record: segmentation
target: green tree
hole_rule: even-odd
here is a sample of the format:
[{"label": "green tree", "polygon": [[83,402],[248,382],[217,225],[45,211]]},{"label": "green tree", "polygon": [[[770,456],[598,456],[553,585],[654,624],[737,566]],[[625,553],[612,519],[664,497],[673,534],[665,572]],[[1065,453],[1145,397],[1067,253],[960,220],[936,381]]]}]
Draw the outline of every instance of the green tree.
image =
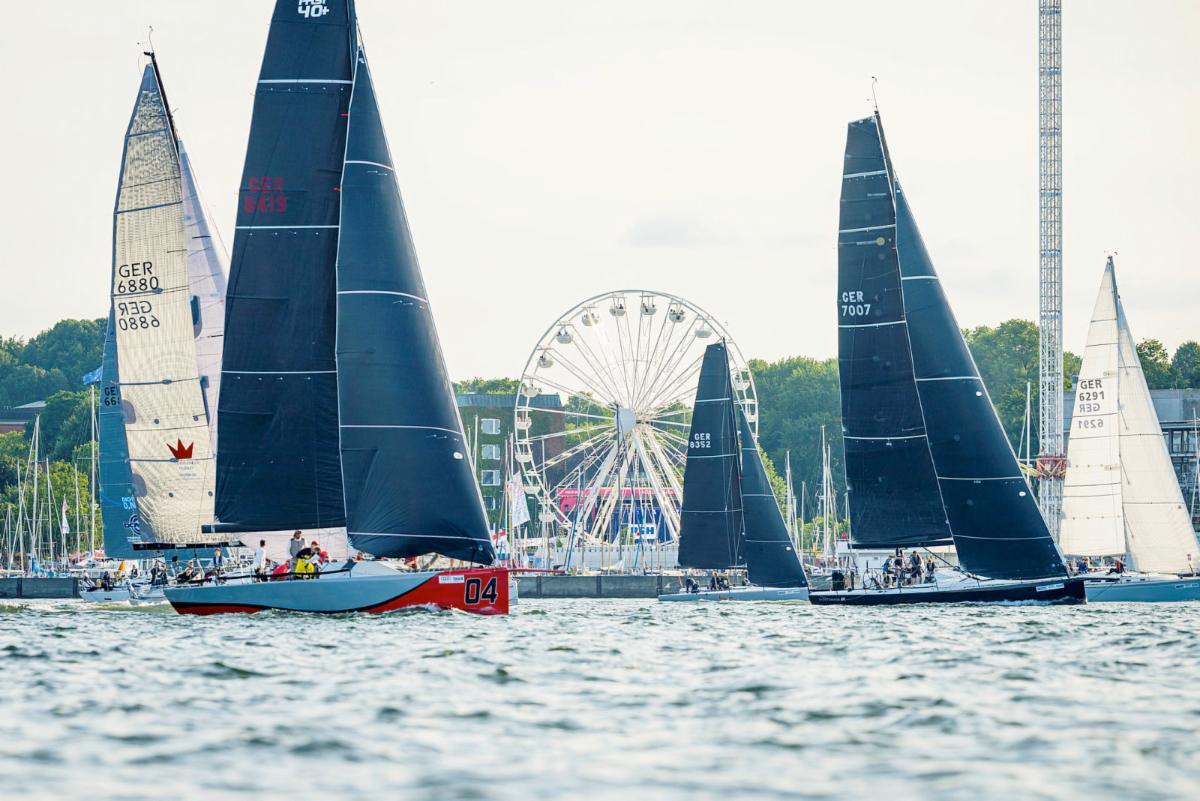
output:
[{"label": "green tree", "polygon": [[60,321],[50,329],[37,335],[26,344],[21,355],[23,363],[62,372],[68,382],[67,388],[76,389],[80,386],[82,376],[100,366],[107,320],[103,319],[89,320],[68,319]]},{"label": "green tree", "polygon": [[480,377],[475,377],[467,380],[454,383],[454,391],[458,394],[517,394],[520,383],[519,379],[507,378],[493,378],[487,379]]},{"label": "green tree", "polygon": [[[89,394],[84,391],[59,391],[49,397],[40,416],[41,436],[41,449],[44,457],[53,460],[71,460],[77,447],[90,441],[91,434]],[[31,435],[33,423],[28,423],[26,429],[27,436]]]},{"label": "green tree", "polygon": [[1178,347],[1172,360],[1172,370],[1179,386],[1189,388],[1200,388],[1200,344],[1194,341],[1188,341],[1183,343]]},{"label": "green tree", "polygon": [[772,463],[781,466],[790,450],[795,491],[799,494],[802,481],[812,488],[819,484],[821,467],[820,441],[822,425],[832,448],[832,468],[837,479],[842,478],[842,442],[840,434],[840,393],[837,359],[817,360],[805,357],[792,357],[769,363],[761,360],[751,360],[749,367],[754,375],[759,407],[759,443]]},{"label": "green tree", "polygon": [[1159,389],[1170,388],[1176,385],[1176,380],[1170,357],[1166,349],[1158,339],[1145,339],[1137,344],[1136,348],[1149,389]]}]

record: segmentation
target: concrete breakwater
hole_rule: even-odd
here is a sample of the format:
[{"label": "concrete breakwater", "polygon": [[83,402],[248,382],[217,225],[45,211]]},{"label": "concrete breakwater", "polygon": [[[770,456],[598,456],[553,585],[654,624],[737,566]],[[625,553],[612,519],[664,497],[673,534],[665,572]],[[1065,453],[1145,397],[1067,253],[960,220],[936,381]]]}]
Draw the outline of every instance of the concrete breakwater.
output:
[{"label": "concrete breakwater", "polygon": [[[680,591],[682,577],[678,575],[622,575],[618,574],[578,575],[526,575],[518,575],[520,597],[534,599],[605,598],[655,598],[660,594]],[[822,581],[813,581],[813,589],[828,589],[828,578],[821,577]]]},{"label": "concrete breakwater", "polygon": [[45,578],[15,577],[13,578],[0,578],[0,598],[53,599],[79,598],[79,583],[77,578]]}]

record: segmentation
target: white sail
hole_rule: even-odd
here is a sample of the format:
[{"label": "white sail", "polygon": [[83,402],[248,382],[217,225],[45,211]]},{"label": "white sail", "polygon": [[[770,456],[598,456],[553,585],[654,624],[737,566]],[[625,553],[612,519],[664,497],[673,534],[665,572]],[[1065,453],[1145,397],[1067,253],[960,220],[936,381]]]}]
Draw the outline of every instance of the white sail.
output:
[{"label": "white sail", "polygon": [[1119,340],[1119,362],[1120,444],[1122,471],[1122,491],[1128,551],[1134,570],[1152,573],[1192,573],[1197,559],[1197,541],[1145,378],[1114,279]]},{"label": "white sail", "polygon": [[213,459],[198,372],[187,267],[187,244],[184,233],[182,181],[173,133],[155,71],[148,65],[127,133],[115,213],[112,299],[123,408],[130,463],[141,521],[160,542],[194,542],[199,540],[200,525],[211,520],[213,500]]},{"label": "white sail", "polygon": [[195,338],[198,370],[208,417],[212,449],[216,452],[217,432],[217,405],[221,372],[228,256],[219,235],[209,222],[182,138],[178,143],[183,195],[183,219],[188,247],[187,267],[193,306],[193,330]]},{"label": "white sail", "polygon": [[1068,467],[1064,484],[1060,548],[1064,554],[1096,557],[1126,554],[1125,524],[1122,503],[1121,459],[1118,418],[1118,344],[1115,278],[1110,264],[1105,273],[1092,315],[1086,348],[1077,385],[1067,453]]},{"label": "white sail", "polygon": [[1197,558],[1197,542],[1153,405],[1117,288],[1113,260],[1109,258],[1096,305],[1076,395],[1076,405],[1069,444],[1061,547],[1064,553],[1095,556],[1128,556],[1134,569],[1142,572],[1190,573]]}]

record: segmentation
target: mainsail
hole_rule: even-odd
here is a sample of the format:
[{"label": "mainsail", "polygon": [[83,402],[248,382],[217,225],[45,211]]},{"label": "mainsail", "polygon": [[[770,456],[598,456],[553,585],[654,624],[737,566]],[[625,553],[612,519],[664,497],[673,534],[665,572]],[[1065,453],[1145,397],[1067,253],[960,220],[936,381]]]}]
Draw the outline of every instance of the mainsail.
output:
[{"label": "mainsail", "polygon": [[221,531],[240,532],[337,527],[346,525],[338,436],[337,369],[334,344],[336,311],[334,266],[338,240],[340,193],[356,36],[352,4],[346,0],[318,3],[279,0],[275,6],[255,96],[252,121],[241,186],[227,297],[219,417],[221,448],[217,468],[216,517]]},{"label": "mainsail", "polygon": [[381,556],[415,556],[433,551],[473,562],[490,562],[494,555],[481,495],[473,474],[462,425],[442,353],[379,112],[369,66],[360,47],[349,109],[349,128],[341,190],[341,219],[337,255],[337,362],[341,460],[348,534],[353,547]]},{"label": "mainsail", "polygon": [[225,309],[227,255],[219,237],[209,222],[183,141],[177,139],[183,190],[183,217],[188,250],[187,265],[191,296],[193,327],[198,368],[213,450],[216,451],[217,417]]},{"label": "mainsail", "polygon": [[758,586],[775,587],[807,587],[805,572],[793,545],[744,410],[740,407],[737,414],[741,446],[742,466],[741,489],[744,529],[744,557],[750,582]]},{"label": "mainsail", "polygon": [[[861,192],[864,204],[876,199],[893,208],[880,229],[850,233],[863,237],[865,246],[876,245],[876,264],[890,264],[888,252],[894,246],[901,290],[898,302],[887,294],[895,285],[884,285],[874,293],[848,299],[847,304],[860,304],[867,321],[852,325],[878,329],[882,334],[866,350],[850,349],[850,358],[908,372],[893,361],[906,343],[920,422],[912,438],[929,449],[941,506],[961,564],[969,572],[996,579],[1031,579],[1066,576],[1065,566],[1037,508],[945,296],[892,166],[878,115],[851,124],[847,156],[867,157],[862,170],[886,177],[884,184]],[[884,425],[893,414],[907,426],[915,426],[907,406],[884,405],[876,414]],[[927,475],[923,474],[914,513],[930,516]],[[871,269],[869,256],[862,255],[864,279],[888,272],[886,267]],[[872,319],[876,304],[895,309],[887,320]],[[866,505],[862,497],[852,502],[852,516]],[[854,537],[860,537],[861,521],[854,515]],[[887,403],[894,393],[879,393],[879,403]],[[862,480],[852,486],[851,498],[857,494]],[[842,237],[848,234],[843,220]]]},{"label": "mainsail", "polygon": [[838,250],[839,369],[846,473],[853,522],[852,545],[860,549],[949,545],[951,538],[936,479],[915,381],[906,322],[896,241],[896,214],[882,139],[873,117],[849,123],[841,193]]},{"label": "mainsail", "polygon": [[187,269],[187,246],[184,236],[182,183],[174,130],[153,63],[146,67],[126,135],[114,215],[111,319],[113,323],[114,367],[119,366],[119,400],[138,519],[143,539],[169,543],[198,542],[201,525],[211,518],[213,498],[213,458],[197,363]]},{"label": "mainsail", "polygon": [[239,532],[345,527],[354,547],[381,556],[411,556],[433,552],[482,563],[494,561],[495,553],[405,215],[365,56],[359,47],[352,1],[277,1],[259,80],[244,171],[227,304],[222,390],[219,404],[221,447],[218,470],[216,531]]},{"label": "mainsail", "polygon": [[680,566],[707,569],[724,569],[742,564],[744,545],[736,411],[726,346],[723,341],[707,346],[703,359],[688,440],[688,452],[684,475],[678,560]]},{"label": "mainsail", "polygon": [[1198,554],[1196,537],[1165,444],[1118,291],[1113,260],[1109,256],[1089,329],[1088,340],[1078,382],[1068,450],[1068,469],[1064,487],[1063,522],[1060,544],[1064,553],[1087,556],[1127,556],[1135,569],[1143,572],[1188,573],[1195,571]]}]

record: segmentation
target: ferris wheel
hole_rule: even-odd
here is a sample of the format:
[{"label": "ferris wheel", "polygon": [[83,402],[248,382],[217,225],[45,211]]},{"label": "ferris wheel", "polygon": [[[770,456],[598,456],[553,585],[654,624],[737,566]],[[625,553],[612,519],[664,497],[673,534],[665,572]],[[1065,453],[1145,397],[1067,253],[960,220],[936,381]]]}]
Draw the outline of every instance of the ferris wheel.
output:
[{"label": "ferris wheel", "polygon": [[586,542],[645,539],[667,542],[678,539],[683,474],[693,403],[706,346],[724,338],[730,358],[732,387],[756,436],[758,413],[754,383],[744,357],[723,326],[708,313],[676,295],[629,288],[600,294],[581,302],[558,317],[535,346],[522,373],[515,410],[515,456],[527,493],[536,497],[542,518],[579,534]]}]

